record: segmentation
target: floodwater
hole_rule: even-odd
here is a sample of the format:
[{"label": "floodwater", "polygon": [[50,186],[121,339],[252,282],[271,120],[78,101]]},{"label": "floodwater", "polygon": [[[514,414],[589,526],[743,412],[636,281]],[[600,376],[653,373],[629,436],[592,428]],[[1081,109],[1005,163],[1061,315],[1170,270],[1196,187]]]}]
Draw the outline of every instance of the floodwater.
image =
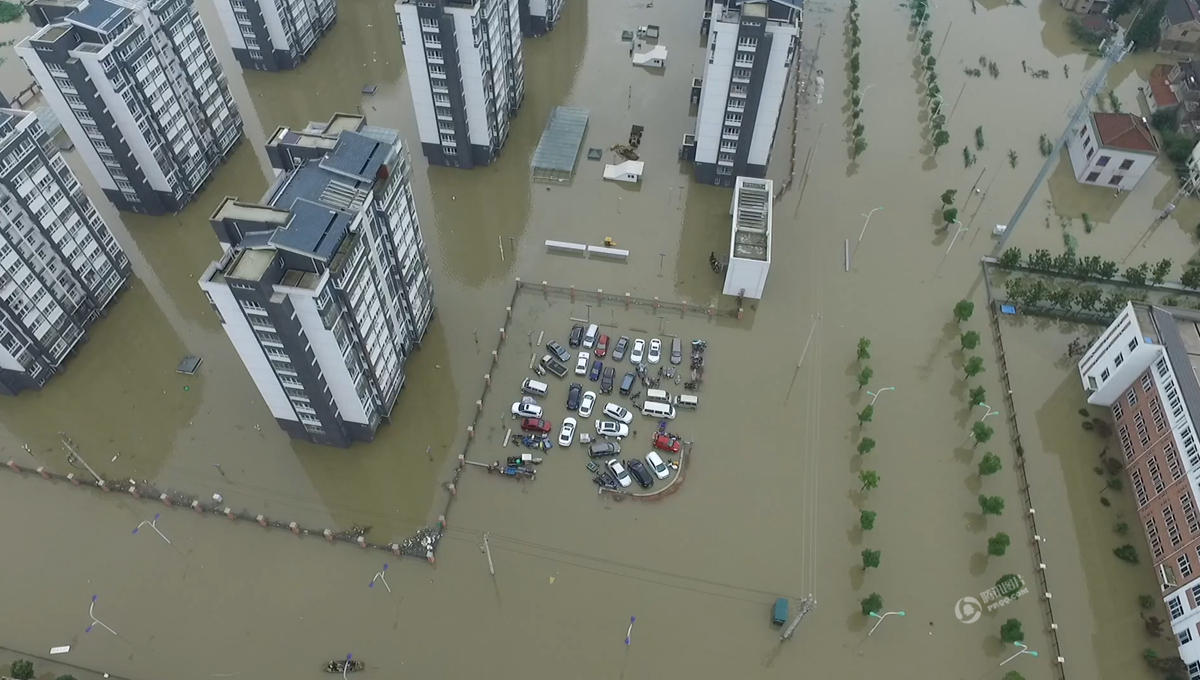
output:
[{"label": "floodwater", "polygon": [[[876,677],[998,678],[1011,668],[1032,679],[1053,678],[1051,646],[1034,593],[969,625],[955,619],[954,604],[1013,572],[1033,583],[1033,569],[1003,418],[993,418],[997,437],[975,450],[969,442],[968,386],[1001,390],[983,306],[978,257],[991,249],[990,225],[1006,222],[1038,169],[1037,135],[1056,136],[1093,60],[1068,42],[1058,4],[938,3],[932,23],[953,140],[935,156],[928,142],[905,8],[862,2],[864,118],[870,148],[855,162],[848,155],[844,2],[808,2],[801,75],[824,71],[824,103],[802,100],[796,167],[810,169],[775,206],[774,264],[765,298],[736,320],[706,257],[728,246],[729,191],[694,185],[675,153],[689,119],[688,86],[704,65],[697,3],[570,2],[552,35],[525,43],[527,98],[498,164],[469,172],[426,167],[416,151],[414,183],[435,279],[438,311],[390,422],[373,442],[342,451],[292,442],[277,430],[194,282],[218,250],[206,217],[224,194],[256,199],[267,185],[263,141],[272,129],[355,110],[416,140],[391,4],[346,0],[335,27],[301,69],[284,74],[241,73],[216,30],[211,32],[246,122],[246,139],[191,208],[169,218],[120,215],[97,203],[132,260],[136,278],[64,372],[44,390],[0,403],[0,444],[6,454],[67,470],[58,434],[65,431],[103,475],[144,479],[198,494],[220,492],[232,505],[315,526],[372,525],[376,541],[405,535],[441,511],[444,481],[464,438],[515,278],[718,306],[717,320],[671,318],[521,295],[473,457],[497,458],[498,425],[528,358],[527,333],[543,330],[561,340],[573,317],[593,316],[620,329],[707,337],[712,345],[701,410],[672,423],[698,444],[684,488],[655,504],[598,499],[575,455],[556,451],[538,480],[525,486],[466,470],[435,569],[411,560],[390,565],[389,591],[364,587],[381,568],[380,556],[174,511],[162,516],[171,544],[131,530],[155,508],[0,474],[0,510],[24,520],[5,524],[4,543],[27,545],[26,557],[9,566],[3,597],[15,611],[39,611],[36,622],[0,623],[0,639],[31,653],[70,642],[74,663],[133,678],[302,677],[349,651],[382,675],[558,677],[569,667],[580,677]],[[1069,459],[1096,449],[1068,417],[1082,399],[1052,341],[1036,336],[1008,347],[1030,355],[1014,380],[1027,456],[1044,461],[1056,486],[1034,485],[1039,516],[1062,517],[1048,524],[1049,567],[1068,678],[1139,678],[1140,638],[1133,601],[1109,597],[1108,584],[1125,578],[1093,511],[1095,481]],[[1143,239],[1142,228],[1173,192],[1164,173],[1149,174],[1137,191],[1107,208],[1090,209],[1102,190],[1074,186],[1060,166],[1032,203],[1011,243],[1026,249],[1062,244],[1057,210],[1072,218],[1086,204],[1099,228],[1086,236],[1078,219],[1071,227],[1082,252],[1113,256],[1140,247],[1149,259],[1195,249],[1185,207]],[[601,182],[601,164],[581,159],[570,186],[530,185],[527,164],[552,106],[581,105],[593,112],[585,145],[608,148],[641,123],[647,174],[638,187]],[[950,308],[959,298],[975,299],[987,372],[966,384]],[[659,23],[672,57],[663,74],[631,68],[620,30]],[[820,602],[789,643],[778,645],[767,615],[774,596],[811,594]],[[633,252],[628,265],[545,254],[545,238],[598,242],[606,236]],[[861,335],[872,339],[873,388],[888,386],[865,429],[853,416],[870,399],[855,386],[854,344]],[[1113,85],[1129,108],[1153,58],[1134,57],[1113,70]],[[1009,616],[1020,619],[1034,651],[1006,665],[998,627]],[[891,617],[871,636],[858,601],[873,591],[907,617]],[[958,188],[963,235],[938,230],[938,195]],[[121,634],[82,633],[89,595],[100,594],[98,615]],[[1004,471],[981,481],[973,472],[983,449],[1005,458]],[[1004,515],[982,519],[975,499],[981,492],[1007,499]],[[985,557],[986,538],[1002,530],[1014,538],[1007,556]],[[789,129],[780,129],[772,176],[787,172]],[[185,353],[205,358],[198,376],[183,377],[172,369]],[[998,61],[999,79],[964,75],[982,56]],[[882,551],[882,565],[864,574],[858,559],[864,546]],[[856,479],[861,468],[879,471],[880,487],[863,495]],[[489,578],[479,542],[489,531],[498,574]],[[878,440],[876,450],[860,460],[853,448],[864,434]],[[863,507],[880,515],[866,536],[855,525]],[[1046,81],[1020,74],[1020,60],[1052,72]],[[1149,574],[1131,568],[1126,593],[1141,591]],[[961,146],[971,145],[979,163],[963,169]],[[983,125],[986,144],[974,150],[974,128]],[[630,645],[623,644],[630,616],[637,617]],[[879,206],[862,237],[863,214]],[[846,239],[854,257],[843,270]]]}]

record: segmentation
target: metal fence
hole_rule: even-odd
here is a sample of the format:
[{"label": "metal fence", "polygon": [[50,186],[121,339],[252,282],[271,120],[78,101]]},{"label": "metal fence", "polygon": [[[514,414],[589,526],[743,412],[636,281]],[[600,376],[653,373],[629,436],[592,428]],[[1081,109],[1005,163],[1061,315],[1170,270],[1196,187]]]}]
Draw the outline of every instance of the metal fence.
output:
[{"label": "metal fence", "polygon": [[[713,318],[721,313],[715,305],[710,304],[706,305],[681,301],[663,300],[657,297],[647,298],[632,295],[628,292],[617,294],[599,289],[581,289],[574,286],[563,286],[550,284],[544,281],[538,283],[526,282],[517,277],[513,297],[514,303],[519,292],[540,292],[547,301],[552,296],[560,299],[565,297],[571,302],[591,303],[601,306],[605,304],[622,307],[627,311],[635,307],[647,308],[653,312],[666,311],[678,312],[682,318],[691,315]],[[740,305],[734,315],[740,318],[741,310]],[[511,305],[508,312],[511,319]]]}]

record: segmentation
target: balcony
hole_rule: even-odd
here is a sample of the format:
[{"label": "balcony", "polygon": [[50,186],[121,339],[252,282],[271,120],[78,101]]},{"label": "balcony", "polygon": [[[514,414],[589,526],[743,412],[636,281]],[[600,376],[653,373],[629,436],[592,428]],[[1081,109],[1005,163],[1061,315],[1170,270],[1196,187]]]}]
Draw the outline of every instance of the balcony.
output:
[{"label": "balcony", "polygon": [[723,122],[727,126],[736,127],[740,128],[743,122],[739,119],[734,119],[728,118]]},{"label": "balcony", "polygon": [[727,140],[736,142],[739,138],[739,134],[731,134],[725,131],[721,136],[721,140]]},{"label": "balcony", "polygon": [[741,103],[732,103],[732,102],[727,105],[727,112],[741,113],[745,111],[745,105]]},{"label": "balcony", "polygon": [[740,68],[752,68],[754,63],[752,58],[746,58],[739,55],[735,57],[734,66]]}]

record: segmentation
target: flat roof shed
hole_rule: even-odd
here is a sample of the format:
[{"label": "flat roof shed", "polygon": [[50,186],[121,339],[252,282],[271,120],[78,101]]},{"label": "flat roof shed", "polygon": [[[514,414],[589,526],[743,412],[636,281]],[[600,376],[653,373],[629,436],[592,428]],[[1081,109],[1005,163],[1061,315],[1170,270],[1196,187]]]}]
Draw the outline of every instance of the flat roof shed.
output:
[{"label": "flat roof shed", "polygon": [[533,156],[531,163],[532,178],[536,181],[551,182],[566,182],[572,180],[576,163],[588,124],[589,110],[577,107],[559,106],[553,109]]}]

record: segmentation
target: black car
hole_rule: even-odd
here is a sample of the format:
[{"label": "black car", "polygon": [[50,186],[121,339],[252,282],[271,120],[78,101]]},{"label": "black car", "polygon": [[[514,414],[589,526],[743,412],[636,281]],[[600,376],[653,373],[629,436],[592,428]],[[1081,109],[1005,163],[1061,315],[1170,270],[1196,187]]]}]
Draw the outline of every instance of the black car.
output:
[{"label": "black car", "polygon": [[601,392],[607,394],[612,392],[615,375],[615,368],[611,367],[608,367],[603,369],[600,387],[601,387]]},{"label": "black car", "polygon": [[603,457],[617,455],[621,452],[620,446],[617,442],[611,441],[599,441],[591,445],[589,449],[589,457]]},{"label": "black car", "polygon": [[632,372],[628,372],[623,377],[620,387],[620,393],[623,395],[628,395],[632,389],[636,382],[636,375]]},{"label": "black car", "polygon": [[642,488],[648,488],[652,486],[654,482],[652,476],[642,461],[635,458],[627,460],[625,464],[630,473]]},{"label": "black car", "polygon": [[576,411],[579,406],[582,393],[582,385],[579,383],[570,383],[566,406],[567,410]]},{"label": "black car", "polygon": [[582,342],[585,330],[583,325],[576,324],[572,328],[569,337],[569,346],[574,347],[579,347]]},{"label": "black car", "polygon": [[629,344],[629,338],[626,336],[621,336],[618,340],[611,354],[611,358],[615,361],[619,361],[623,359]]},{"label": "black car", "polygon": [[603,362],[599,360],[594,360],[591,366],[589,374],[589,378],[592,382],[599,380],[603,369]]},{"label": "black car", "polygon": [[556,341],[549,341],[546,346],[549,351],[562,363],[566,363],[570,361],[572,357],[570,352],[564,348]]}]

